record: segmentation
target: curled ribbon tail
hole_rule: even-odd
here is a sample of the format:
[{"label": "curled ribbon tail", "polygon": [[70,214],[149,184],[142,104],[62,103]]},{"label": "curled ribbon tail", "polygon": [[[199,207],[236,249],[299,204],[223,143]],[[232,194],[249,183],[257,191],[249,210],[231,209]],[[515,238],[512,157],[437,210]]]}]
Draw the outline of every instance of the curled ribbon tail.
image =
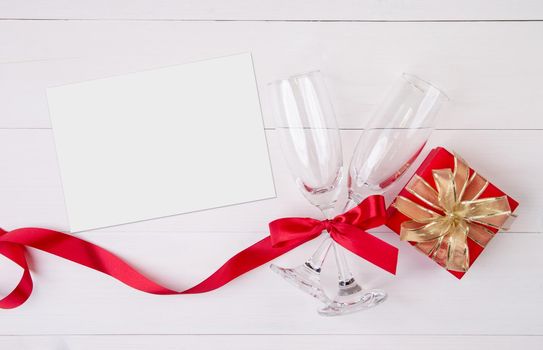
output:
[{"label": "curled ribbon tail", "polygon": [[24,246],[7,242],[0,241],[0,254],[3,255],[18,265],[23,269],[23,275],[15,288],[6,296],[2,299],[0,299],[0,308],[7,309],[13,309],[23,304],[31,295],[33,288],[33,283],[29,268],[26,259]]},{"label": "curled ribbon tail", "polygon": [[365,232],[362,228],[369,228],[382,224],[385,218],[384,201],[381,196],[372,196],[352,210],[331,220],[320,221],[309,218],[286,218],[273,221],[270,225],[270,235],[234,255],[212,274],[197,285],[183,291],[176,291],[161,285],[141,273],[135,268],[110,251],[92,243],[62,232],[40,228],[20,228],[7,232],[0,229],[0,253],[24,269],[23,275],[15,289],[0,301],[0,308],[8,309],[20,306],[29,298],[33,288],[33,284],[25,255],[26,248],[32,248],[51,254],[110,276],[130,287],[147,293],[159,295],[173,295],[203,293],[217,289],[245,273],[274,259],[321,234],[326,228],[335,240],[346,248],[391,273],[396,273],[397,249]]},{"label": "curled ribbon tail", "polygon": [[[280,247],[273,247],[270,235],[236,254],[226,262],[216,271],[200,283],[184,291],[176,291],[161,285],[141,273],[135,268],[111,252],[94,244],[65,233],[41,228],[20,228],[8,232],[0,231],[0,254],[5,256],[23,268],[24,272],[19,284],[9,295],[0,300],[0,308],[7,309],[15,308],[26,302],[32,292],[33,286],[28,264],[25,258],[26,247],[34,248],[106,274],[130,287],[147,293],[159,295],[174,295],[204,293],[221,287],[234,279],[255,268],[278,257],[310,239],[311,234],[300,237]],[[320,222],[315,221],[310,225],[315,233]]]}]

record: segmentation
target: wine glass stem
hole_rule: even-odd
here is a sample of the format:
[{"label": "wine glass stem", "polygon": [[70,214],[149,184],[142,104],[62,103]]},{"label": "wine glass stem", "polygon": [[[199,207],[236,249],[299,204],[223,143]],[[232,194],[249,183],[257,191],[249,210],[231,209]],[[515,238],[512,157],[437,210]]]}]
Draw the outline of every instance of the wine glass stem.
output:
[{"label": "wine glass stem", "polygon": [[317,249],[305,263],[307,267],[308,267],[317,272],[321,272],[322,266],[331,246],[332,240],[328,235],[321,243]]},{"label": "wine glass stem", "polygon": [[[305,263],[305,265],[316,272],[320,272],[323,264],[330,249],[332,245],[332,240],[329,235],[327,238],[323,240],[317,249]],[[327,219],[331,219],[334,215],[334,211],[333,207],[318,207]]]},{"label": "wine glass stem", "polygon": [[[334,253],[337,265],[338,270],[339,284],[342,285],[346,285],[352,283],[353,279],[353,276],[347,263],[344,253],[340,247],[329,238],[330,243],[328,247],[333,246],[334,250]],[[334,210],[333,206],[328,208],[320,208],[322,212],[327,219],[332,219],[334,216]]]},{"label": "wine glass stem", "polygon": [[342,248],[337,244],[333,245],[335,256],[336,262],[338,270],[338,277],[340,286],[345,286],[351,284],[354,280],[352,273],[347,263],[345,255]]},{"label": "wine glass stem", "polygon": [[[350,270],[344,253],[341,247],[337,246],[330,237],[327,237],[319,246],[309,259],[305,263],[308,267],[317,272],[320,272],[324,261],[331,247],[334,246],[334,253],[337,265],[339,282],[340,285],[347,285],[353,282],[353,275]],[[334,215],[334,208],[320,208],[325,217],[330,220]],[[349,199],[346,208],[349,206],[354,207],[356,204],[355,200]]]},{"label": "wine glass stem", "polygon": [[347,212],[349,210],[353,208],[359,204],[354,198],[352,195],[349,195],[348,201],[346,203],[343,209],[343,212]]}]

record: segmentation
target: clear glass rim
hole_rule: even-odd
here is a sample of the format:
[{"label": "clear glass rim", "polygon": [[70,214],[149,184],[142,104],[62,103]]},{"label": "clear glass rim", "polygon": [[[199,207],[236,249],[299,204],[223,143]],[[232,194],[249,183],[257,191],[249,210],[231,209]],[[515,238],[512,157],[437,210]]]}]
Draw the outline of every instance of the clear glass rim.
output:
[{"label": "clear glass rim", "polygon": [[446,101],[451,101],[447,94],[444,93],[443,90],[437,87],[431,83],[413,74],[404,72],[402,75],[402,79],[416,89],[422,91],[420,92],[426,93],[430,89],[434,89],[438,91],[441,98]]},{"label": "clear glass rim", "polygon": [[279,79],[272,81],[267,84],[269,86],[277,85],[283,82],[296,80],[297,78],[316,75],[321,75],[322,73],[320,70],[316,69],[315,70],[311,70],[306,72],[299,73],[289,76],[285,78]]}]

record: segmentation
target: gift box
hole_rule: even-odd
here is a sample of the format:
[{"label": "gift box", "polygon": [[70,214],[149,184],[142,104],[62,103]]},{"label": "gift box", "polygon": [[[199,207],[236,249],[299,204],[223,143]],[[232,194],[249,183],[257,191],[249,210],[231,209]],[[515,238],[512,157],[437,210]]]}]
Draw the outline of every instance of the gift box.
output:
[{"label": "gift box", "polygon": [[500,229],[504,229],[507,221],[514,216],[513,212],[519,206],[517,202],[468,166],[466,162],[457,155],[452,154],[441,146],[432,150],[405,187],[401,191],[388,210],[387,226],[400,235],[401,239],[409,242],[456,277],[460,279],[483,251],[487,244]]}]

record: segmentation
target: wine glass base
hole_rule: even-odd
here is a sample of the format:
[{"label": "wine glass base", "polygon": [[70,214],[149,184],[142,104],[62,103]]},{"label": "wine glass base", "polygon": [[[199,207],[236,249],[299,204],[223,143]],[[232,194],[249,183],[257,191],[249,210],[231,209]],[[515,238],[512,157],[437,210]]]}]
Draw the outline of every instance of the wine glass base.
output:
[{"label": "wine glass base", "polygon": [[293,268],[286,268],[280,267],[274,264],[270,264],[270,269],[279,275],[285,280],[307,294],[308,294],[327,304],[331,302],[330,298],[325,294],[320,281],[320,273],[304,265]]},{"label": "wine glass base", "polygon": [[368,290],[360,290],[354,294],[342,295],[341,290],[333,301],[331,302],[325,307],[319,310],[318,313],[323,316],[336,316],[348,314],[374,307],[382,303],[386,300],[387,296],[386,292],[378,289]]}]

